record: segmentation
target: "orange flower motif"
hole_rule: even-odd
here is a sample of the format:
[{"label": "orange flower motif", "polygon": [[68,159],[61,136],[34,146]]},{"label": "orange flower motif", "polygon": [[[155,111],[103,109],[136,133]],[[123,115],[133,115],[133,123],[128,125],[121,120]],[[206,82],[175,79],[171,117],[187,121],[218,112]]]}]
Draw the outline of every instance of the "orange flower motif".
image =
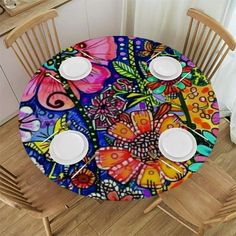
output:
[{"label": "orange flower motif", "polygon": [[[101,148],[96,153],[96,158],[97,166],[102,169],[108,170],[109,175],[123,184],[127,183],[130,179],[135,179],[140,186],[145,187],[149,187],[162,188],[165,180],[172,181],[177,181],[185,175],[187,171],[184,165],[177,163],[171,161],[162,156],[158,149],[158,142],[160,133],[169,128],[180,126],[173,121],[179,118],[173,114],[167,114],[171,107],[169,104],[162,104],[153,117],[151,112],[147,110],[145,111],[136,111],[131,113],[130,116],[126,114],[115,124],[110,127],[108,131],[110,135],[114,136],[115,138],[114,146]],[[180,171],[180,174],[159,160],[163,159]],[[152,155],[154,152],[156,155]]]}]

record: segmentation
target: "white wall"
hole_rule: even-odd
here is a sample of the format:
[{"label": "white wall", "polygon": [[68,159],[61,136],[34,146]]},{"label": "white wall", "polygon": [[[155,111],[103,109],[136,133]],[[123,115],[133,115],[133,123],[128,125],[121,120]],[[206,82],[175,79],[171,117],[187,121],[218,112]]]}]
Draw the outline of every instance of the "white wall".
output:
[{"label": "white wall", "polygon": [[63,47],[67,47],[72,45],[77,42],[92,38],[109,35],[120,35],[120,27],[122,12],[122,1],[118,0],[73,0],[58,8],[59,16],[56,20]]},{"label": "white wall", "polygon": [[0,124],[6,121],[14,115],[15,115],[18,108],[18,102],[9,84],[8,83],[1,67],[0,68],[0,109],[0,118],[1,116]]}]

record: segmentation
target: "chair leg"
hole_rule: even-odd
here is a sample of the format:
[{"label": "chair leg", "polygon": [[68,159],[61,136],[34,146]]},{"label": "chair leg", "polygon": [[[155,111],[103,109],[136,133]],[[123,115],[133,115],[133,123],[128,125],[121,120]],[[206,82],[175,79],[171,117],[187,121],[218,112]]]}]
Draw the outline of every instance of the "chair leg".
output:
[{"label": "chair leg", "polygon": [[204,236],[204,231],[205,231],[203,227],[200,227],[198,233],[199,236]]},{"label": "chair leg", "polygon": [[52,233],[49,220],[48,217],[45,217],[41,220],[43,220],[44,228],[45,226],[46,235],[48,236],[52,236]]},{"label": "chair leg", "polygon": [[152,203],[144,210],[144,214],[146,214],[153,210],[153,209],[159,205],[162,201],[162,199],[158,197],[159,198]]}]

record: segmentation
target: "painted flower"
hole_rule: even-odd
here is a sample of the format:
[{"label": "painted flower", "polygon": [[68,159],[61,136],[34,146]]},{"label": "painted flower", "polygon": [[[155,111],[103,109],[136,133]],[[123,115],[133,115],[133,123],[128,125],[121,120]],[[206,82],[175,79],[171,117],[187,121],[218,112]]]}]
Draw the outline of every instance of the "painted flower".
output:
[{"label": "painted flower", "polygon": [[107,67],[107,60],[111,60],[116,57],[116,45],[113,37],[105,37],[103,38],[85,41],[77,44],[73,47],[60,53],[52,59],[45,63],[29,82],[23,94],[22,101],[28,101],[36,95],[39,102],[42,106],[48,109],[53,110],[66,110],[74,107],[74,104],[70,98],[61,84],[54,80],[49,76],[45,73],[49,73],[56,77],[59,79],[61,78],[57,76],[58,67],[60,66],[61,61],[72,56],[81,56],[79,50],[83,50],[86,54],[94,56],[99,59],[104,60],[102,63],[97,64],[96,61],[90,59],[92,64],[92,71],[86,78],[76,81],[67,81],[70,87],[77,98],[80,99],[80,92],[89,94],[97,92],[103,89],[104,82],[109,78],[111,74]]},{"label": "painted flower", "polygon": [[[105,61],[114,59],[116,56],[116,52],[117,46],[115,42],[114,43],[114,38],[110,36],[106,37],[105,37],[84,41],[79,43],[74,46],[74,50],[75,49],[79,51],[81,50],[84,52],[88,55],[97,58],[95,59],[105,60]],[[103,62],[101,61],[101,63],[105,63]],[[85,56],[87,55],[82,55]]]},{"label": "painted flower", "polygon": [[118,115],[125,109],[126,103],[123,99],[117,96],[115,96],[115,92],[111,89],[107,89],[91,100],[92,105],[88,108],[89,115],[93,120],[94,126],[99,130],[105,129],[109,127],[115,122]]},{"label": "painted flower", "polygon": [[115,181],[108,179],[104,179],[100,184],[100,191],[95,193],[91,193],[89,196],[93,198],[101,199],[102,200],[121,201],[129,201],[131,200],[143,198],[143,195],[141,191],[139,190],[134,190],[129,187],[126,187],[123,189],[120,188]]},{"label": "painted flower", "polygon": [[[179,163],[175,163],[163,157],[158,149],[158,141],[160,133],[169,128],[180,126],[174,122],[178,117],[173,114],[166,114],[170,109],[170,104],[162,104],[153,116],[149,110],[131,112],[131,115],[125,114],[121,115],[119,120],[108,129],[109,134],[115,138],[114,145],[110,147],[102,147],[95,153],[96,157],[97,166],[102,169],[107,170],[109,175],[123,184],[126,184],[129,180],[134,179],[143,187],[155,186],[157,188],[162,188],[165,180],[172,181],[176,181],[182,178],[186,173],[186,169],[184,165]],[[160,160],[163,159],[181,172],[178,173]]]},{"label": "painted flower", "polygon": [[147,79],[149,83],[147,85],[148,88],[151,89],[154,94],[160,94],[164,92],[165,95],[174,94],[178,93],[186,87],[190,87],[191,85],[191,81],[187,78],[184,79],[179,83],[175,86],[174,86],[178,81],[178,79],[173,80],[169,81],[160,80],[153,76],[152,76]]},{"label": "painted flower", "polygon": [[25,142],[30,141],[32,134],[32,132],[39,130],[40,126],[40,121],[33,115],[33,111],[31,107],[27,106],[24,106],[20,108],[19,116],[19,120],[20,124],[19,125],[20,131],[20,135],[23,142]]},{"label": "painted flower", "polygon": [[[39,102],[42,106],[47,108],[51,110],[64,110],[69,109],[75,106],[69,96],[66,92],[61,83],[59,83],[51,78],[50,76],[47,76],[46,72],[49,72],[56,77],[57,77],[54,71],[47,71],[45,68],[41,67],[39,72],[35,74],[28,84],[23,94],[22,101],[28,101],[36,95]],[[86,93],[91,94],[103,89],[103,85],[106,79],[110,78],[110,71],[106,68],[102,66],[97,65],[93,65],[92,72],[86,78],[76,81],[67,81],[70,87],[77,98],[80,99],[80,91]]]},{"label": "painted flower", "polygon": [[195,66],[188,58],[183,55],[182,55],[177,51],[175,49],[175,54],[179,55],[181,61],[180,61],[182,68],[182,72],[181,77],[185,76],[187,73],[191,72],[191,74],[187,75],[183,80],[174,86],[173,85],[178,82],[180,78],[176,78],[176,79],[170,81],[166,81],[160,80],[150,74],[150,72],[147,74],[149,74],[147,87],[151,89],[152,90],[154,94],[159,94],[163,93],[166,95],[174,94],[178,93],[183,90],[187,87],[191,87],[192,83],[192,71]]},{"label": "painted flower", "polygon": [[87,188],[91,186],[95,181],[95,176],[93,172],[86,168],[82,169],[73,179],[72,177],[72,184],[79,188]]}]

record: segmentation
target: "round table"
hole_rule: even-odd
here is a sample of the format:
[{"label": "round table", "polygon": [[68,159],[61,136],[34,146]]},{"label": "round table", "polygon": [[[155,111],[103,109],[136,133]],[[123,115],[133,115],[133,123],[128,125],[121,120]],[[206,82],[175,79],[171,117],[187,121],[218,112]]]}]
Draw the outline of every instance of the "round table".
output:
[{"label": "round table", "polygon": [[[26,151],[33,162],[47,177],[61,186],[79,194],[104,200],[130,200],[150,197],[179,185],[200,168],[211,153],[216,140],[220,120],[217,101],[211,86],[198,68],[186,57],[176,50],[154,41],[136,37],[116,36],[110,36],[84,41],[64,50],[45,63],[34,75],[27,85],[22,97],[19,114],[19,127],[22,141]],[[56,131],[61,132],[68,129],[82,132],[87,138],[89,142],[89,151],[83,160],[73,165],[62,165],[55,162],[49,156],[49,145],[53,137],[46,139]],[[197,152],[190,160],[180,163],[171,161],[165,158],[158,149],[158,140],[161,133],[166,129],[183,126],[181,124],[189,127],[197,142]],[[150,73],[148,66],[150,57],[160,51],[160,56],[165,55],[175,58],[181,63],[182,73],[180,77],[170,81],[160,81]],[[86,78],[76,81],[68,81],[59,75],[58,69],[62,61],[70,57],[81,56],[86,57],[84,52],[94,58],[88,57],[92,64],[92,71]],[[96,156],[78,175],[72,178],[73,174],[95,155]],[[61,84],[50,77],[49,73],[61,81]],[[180,82],[176,84],[187,72],[191,72]],[[158,155],[154,157],[149,155],[152,150]],[[69,124],[68,128],[65,124]]]}]

